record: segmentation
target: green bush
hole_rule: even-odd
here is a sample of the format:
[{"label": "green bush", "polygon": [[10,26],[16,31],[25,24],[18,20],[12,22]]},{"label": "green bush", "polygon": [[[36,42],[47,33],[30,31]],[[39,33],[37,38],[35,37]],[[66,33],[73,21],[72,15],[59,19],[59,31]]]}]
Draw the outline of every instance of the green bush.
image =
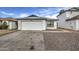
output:
[{"label": "green bush", "polygon": [[1,26],[0,24],[0,29],[8,29],[8,26],[6,22],[4,22]]},{"label": "green bush", "polygon": [[2,25],[0,25],[0,29],[2,29]]}]

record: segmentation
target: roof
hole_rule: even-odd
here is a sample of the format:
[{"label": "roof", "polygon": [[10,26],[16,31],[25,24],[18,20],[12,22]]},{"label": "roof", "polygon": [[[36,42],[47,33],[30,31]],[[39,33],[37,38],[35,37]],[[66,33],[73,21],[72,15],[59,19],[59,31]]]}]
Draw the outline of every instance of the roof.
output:
[{"label": "roof", "polygon": [[29,15],[31,16],[27,16],[30,17],[39,17],[35,15]]},{"label": "roof", "polygon": [[12,18],[0,18],[0,21],[18,21],[16,19]]},{"label": "roof", "polygon": [[17,20],[50,20],[57,21],[59,19],[54,19],[48,18],[36,17],[27,17],[25,18],[17,18]]},{"label": "roof", "polygon": [[47,21],[53,21],[51,20],[55,21],[58,21],[58,19],[47,19]]},{"label": "roof", "polygon": [[69,19],[66,19],[66,21],[74,20],[79,19],[79,15],[76,16]]},{"label": "roof", "polygon": [[24,20],[49,20],[54,21],[58,21],[58,19],[47,18],[45,17],[41,17],[34,15],[30,15],[30,16],[22,18],[0,18],[0,21],[11,21]]},{"label": "roof", "polygon": [[50,20],[57,21],[59,19],[53,19],[44,17],[40,17],[35,15],[32,15],[27,17],[21,18],[17,18],[17,20]]},{"label": "roof", "polygon": [[79,11],[79,7],[74,7],[72,8],[71,8],[67,10],[62,10],[60,11],[58,16],[68,11],[75,11],[75,12]]}]

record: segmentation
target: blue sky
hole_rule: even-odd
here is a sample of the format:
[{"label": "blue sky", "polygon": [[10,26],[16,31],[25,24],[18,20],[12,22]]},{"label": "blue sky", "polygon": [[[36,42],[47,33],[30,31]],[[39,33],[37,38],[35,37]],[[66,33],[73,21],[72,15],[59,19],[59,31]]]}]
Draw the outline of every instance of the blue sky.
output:
[{"label": "blue sky", "polygon": [[58,15],[59,11],[64,8],[59,7],[58,8],[56,7],[0,7],[0,17],[4,17],[2,18],[9,17],[17,18],[20,17],[26,17],[33,14],[36,15],[41,16],[44,17],[42,16],[47,17],[56,18],[56,15]]}]

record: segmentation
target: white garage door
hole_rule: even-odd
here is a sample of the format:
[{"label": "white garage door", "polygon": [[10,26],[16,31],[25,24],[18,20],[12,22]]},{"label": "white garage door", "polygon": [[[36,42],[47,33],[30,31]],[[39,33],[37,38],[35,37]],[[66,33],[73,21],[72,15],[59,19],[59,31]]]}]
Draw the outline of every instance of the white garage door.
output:
[{"label": "white garage door", "polygon": [[40,22],[22,22],[22,30],[42,30],[43,29],[43,25],[41,24],[43,24],[41,20]]}]

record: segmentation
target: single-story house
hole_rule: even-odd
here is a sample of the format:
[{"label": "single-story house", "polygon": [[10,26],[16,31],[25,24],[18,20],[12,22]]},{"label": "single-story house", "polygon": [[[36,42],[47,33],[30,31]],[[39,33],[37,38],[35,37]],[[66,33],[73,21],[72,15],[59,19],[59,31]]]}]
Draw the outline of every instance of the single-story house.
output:
[{"label": "single-story house", "polygon": [[30,16],[22,18],[15,18],[17,19],[13,18],[0,18],[0,25],[2,25],[5,21],[7,23],[8,27],[8,29],[12,29],[25,30],[40,30],[53,29],[57,29],[57,20],[59,19],[53,19],[44,17],[40,17],[35,15],[30,15]]},{"label": "single-story house", "polygon": [[35,15],[30,15],[30,16],[23,18],[17,18],[18,22],[18,30],[40,30],[53,29],[57,29],[57,19],[53,19],[44,17],[40,17]]},{"label": "single-story house", "polygon": [[13,18],[0,18],[0,25],[2,25],[5,21],[7,23],[8,27],[8,29],[17,29],[17,20]]}]

